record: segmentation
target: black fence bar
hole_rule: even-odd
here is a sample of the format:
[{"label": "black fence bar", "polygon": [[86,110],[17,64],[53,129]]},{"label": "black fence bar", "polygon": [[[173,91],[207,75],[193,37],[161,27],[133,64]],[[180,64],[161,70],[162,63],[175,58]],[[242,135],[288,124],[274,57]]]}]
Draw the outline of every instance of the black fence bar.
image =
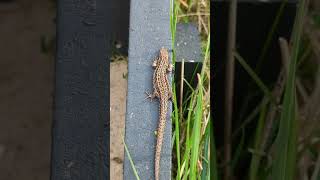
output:
[{"label": "black fence bar", "polygon": [[55,107],[54,111],[52,152],[51,175],[51,180],[101,180],[109,179],[109,61],[112,29],[111,20],[112,7],[110,2],[102,0],[83,1],[85,0],[69,1],[58,0],[57,5],[57,43],[55,93]]}]

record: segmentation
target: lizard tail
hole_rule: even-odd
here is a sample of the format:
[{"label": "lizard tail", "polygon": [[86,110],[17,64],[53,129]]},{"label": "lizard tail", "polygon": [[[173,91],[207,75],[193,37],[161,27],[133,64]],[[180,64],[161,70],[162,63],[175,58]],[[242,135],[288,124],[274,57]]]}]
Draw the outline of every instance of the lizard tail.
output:
[{"label": "lizard tail", "polygon": [[[158,124],[157,137],[156,147],[155,158],[155,180],[159,180],[160,164],[161,151],[163,142],[163,138],[165,126],[166,120],[167,109],[167,105],[163,104],[161,104],[160,109],[159,126]],[[164,103],[166,103],[165,101]]]}]

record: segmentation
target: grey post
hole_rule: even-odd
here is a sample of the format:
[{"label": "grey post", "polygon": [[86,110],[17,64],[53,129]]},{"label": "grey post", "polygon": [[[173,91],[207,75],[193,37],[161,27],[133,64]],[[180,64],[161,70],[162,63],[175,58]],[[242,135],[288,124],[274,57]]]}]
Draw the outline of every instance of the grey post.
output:
[{"label": "grey post", "polygon": [[[158,125],[159,111],[159,105],[158,100],[151,101],[145,99],[146,96],[145,91],[152,92],[152,80],[153,72],[152,63],[154,59],[158,55],[159,51],[162,46],[171,50],[170,12],[170,0],[157,1],[147,0],[145,1],[131,0],[130,11],[129,47],[128,60],[128,81],[127,108],[125,134],[125,141],[141,180],[147,180],[154,179],[154,159],[156,138],[155,131]],[[171,103],[170,103],[163,144],[162,149],[160,167],[160,179],[165,180],[171,179],[171,122],[170,118],[171,114]],[[124,180],[132,180],[136,179],[131,166],[127,155],[125,153],[124,168]],[[172,55],[170,52],[170,59],[172,59]]]}]

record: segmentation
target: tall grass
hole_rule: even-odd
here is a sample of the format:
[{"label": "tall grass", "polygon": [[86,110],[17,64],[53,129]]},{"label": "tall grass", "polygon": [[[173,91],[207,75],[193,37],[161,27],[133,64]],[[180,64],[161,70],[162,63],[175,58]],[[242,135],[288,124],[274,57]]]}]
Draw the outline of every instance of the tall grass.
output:
[{"label": "tall grass", "polygon": [[[268,104],[272,107],[270,103],[275,103],[275,98],[272,94],[253,70],[238,53],[234,53],[236,58],[240,64],[248,73],[264,94],[264,98],[260,106],[257,106],[256,110],[252,111],[255,115],[260,114],[255,127],[255,134],[252,147],[247,149],[251,154],[251,160],[247,178],[251,180],[258,179],[274,179],[279,180],[296,179],[297,171],[297,149],[298,145],[297,141],[298,133],[297,129],[298,125],[297,113],[296,90],[295,91],[296,83],[297,62],[299,57],[299,48],[302,31],[303,20],[306,14],[308,0],[301,0],[299,4],[292,36],[292,47],[290,53],[289,65],[288,72],[285,76],[286,80],[285,84],[285,88],[279,122],[279,124],[273,124],[273,126],[277,126],[278,132],[277,130],[276,138],[272,143],[272,148],[266,151],[266,149],[262,149],[262,141],[264,132],[266,129],[266,125],[272,122],[266,122],[267,118],[267,110]],[[265,162],[262,165],[262,159],[267,156],[272,157],[271,165]],[[283,3],[280,9],[283,10]],[[279,21],[278,16],[275,21]],[[267,43],[271,43],[268,40]]]},{"label": "tall grass", "polygon": [[272,179],[277,179],[281,180],[294,179],[295,175],[296,160],[297,152],[297,127],[296,96],[295,85],[296,77],[296,67],[298,56],[300,42],[304,17],[306,12],[306,5],[309,0],[302,0],[299,2],[299,6],[295,22],[292,37],[292,47],[291,56],[285,91],[284,96],[283,108],[280,121],[279,129],[275,143],[276,148],[275,157],[272,169],[272,173],[271,175]]},{"label": "tall grass", "polygon": [[[176,148],[176,153],[177,159],[180,158],[181,162],[180,169],[177,169],[176,179],[210,179],[210,166],[209,161],[210,157],[209,154],[210,140],[209,135],[210,129],[210,125],[209,123],[211,118],[210,113],[210,101],[208,101],[210,95],[208,82],[210,78],[208,73],[204,73],[208,70],[204,70],[208,67],[209,61],[204,60],[203,73],[197,74],[198,84],[196,89],[192,90],[188,104],[187,108],[183,110],[183,114],[186,114],[186,118],[182,117],[177,118],[178,114],[178,107],[174,108],[174,114],[173,119],[175,119],[174,124],[176,134],[180,134],[174,139],[174,143],[178,146],[175,146],[180,148],[179,152]],[[210,42],[209,40],[205,56],[209,58],[209,52]],[[177,138],[184,136],[185,141],[179,142],[182,140]],[[177,102],[174,100],[173,102],[174,106],[177,106]],[[181,129],[185,129],[185,133],[183,135]],[[175,120],[179,118],[179,122]],[[178,164],[176,168],[179,168]],[[181,144],[181,146],[177,145]]]},{"label": "tall grass", "polygon": [[[173,94],[173,115],[172,117],[174,130],[173,144],[174,142],[174,157],[176,157],[176,163],[174,167],[176,173],[173,178],[178,180],[183,179],[192,179],[210,180],[210,165],[209,161],[210,157],[210,118],[211,120],[210,111],[210,101],[205,99],[210,99],[210,86],[209,88],[210,80],[210,33],[203,42],[204,44],[203,65],[200,74],[196,74],[197,82],[197,86],[194,88],[184,79],[181,84],[187,87],[186,89],[190,92],[187,97],[183,97],[183,106],[178,108],[178,103],[176,97],[176,82],[172,82]],[[182,15],[187,15],[191,12],[190,7],[195,3],[191,1],[186,2],[188,7],[182,7],[183,5],[177,0],[172,0],[171,13],[171,28],[173,44],[173,52],[175,52],[174,45],[176,24],[179,21],[177,17]],[[191,19],[186,16],[180,20],[185,21]],[[179,108],[182,108],[182,113],[179,113]],[[175,62],[175,58],[173,55],[173,62]]]}]

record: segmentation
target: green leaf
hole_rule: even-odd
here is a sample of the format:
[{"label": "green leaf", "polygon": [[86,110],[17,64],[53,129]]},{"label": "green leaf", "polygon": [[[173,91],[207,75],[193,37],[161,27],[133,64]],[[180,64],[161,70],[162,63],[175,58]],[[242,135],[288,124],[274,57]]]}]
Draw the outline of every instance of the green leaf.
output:
[{"label": "green leaf", "polygon": [[284,96],[283,108],[280,121],[279,130],[275,142],[275,154],[274,161],[272,166],[271,179],[282,180],[294,179],[295,175],[295,170],[297,151],[297,130],[296,107],[296,94],[295,90],[296,68],[297,61],[303,22],[307,5],[308,4],[306,0],[301,0],[299,4],[292,37],[293,39],[292,44],[292,50],[291,57],[287,79]]}]

